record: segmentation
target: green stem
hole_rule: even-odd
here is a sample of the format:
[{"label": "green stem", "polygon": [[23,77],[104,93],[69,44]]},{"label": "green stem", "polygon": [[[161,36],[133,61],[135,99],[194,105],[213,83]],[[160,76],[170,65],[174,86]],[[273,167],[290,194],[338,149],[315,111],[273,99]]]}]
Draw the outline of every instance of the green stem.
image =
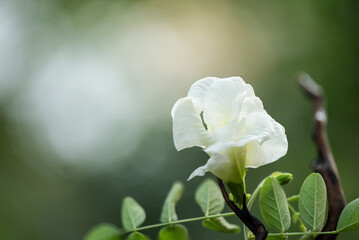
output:
[{"label": "green stem", "polygon": [[[290,210],[293,214],[298,214],[298,213],[294,208],[289,202],[289,199],[288,202],[288,206]],[[298,221],[301,227],[301,230],[302,228],[304,232],[305,231],[307,230],[305,226],[299,217],[298,216]]]},{"label": "green stem", "polygon": [[247,208],[250,210],[252,206],[253,205],[256,198],[259,194],[262,187],[266,178],[261,181],[253,192],[249,200],[248,199]]},{"label": "green stem", "polygon": [[307,235],[319,235],[332,234],[336,234],[340,232],[338,231],[332,231],[328,232],[298,232],[282,233],[269,233],[268,236],[290,236]]},{"label": "green stem", "polygon": [[294,195],[290,197],[288,197],[287,201],[289,202],[298,201],[299,197],[299,193],[298,195]]},{"label": "green stem", "polygon": [[[145,226],[137,228],[135,230],[123,232],[126,233],[135,232],[149,229],[154,228],[162,227],[175,224],[179,224],[184,223],[196,221],[208,219],[222,217],[226,217],[233,216],[236,214],[232,212],[228,212],[230,213],[225,213],[213,215],[198,217],[173,221],[170,223],[161,223],[150,225]],[[269,233],[268,236],[289,236],[308,235],[315,235],[332,234],[336,234],[340,232],[338,231],[333,231],[329,232],[298,232],[278,233]],[[254,191],[252,196],[253,197],[255,192]]]},{"label": "green stem", "polygon": [[173,221],[166,223],[161,223],[150,225],[145,226],[137,228],[136,229],[136,230],[128,231],[124,232],[127,233],[136,231],[140,231],[153,228],[163,227],[169,225],[185,223],[190,222],[202,220],[214,218],[223,217],[233,216],[236,214],[233,212],[228,212],[230,213],[225,213],[213,215],[192,218]]},{"label": "green stem", "polygon": [[293,214],[297,214],[297,212],[292,205],[288,203],[288,206],[291,211]]}]

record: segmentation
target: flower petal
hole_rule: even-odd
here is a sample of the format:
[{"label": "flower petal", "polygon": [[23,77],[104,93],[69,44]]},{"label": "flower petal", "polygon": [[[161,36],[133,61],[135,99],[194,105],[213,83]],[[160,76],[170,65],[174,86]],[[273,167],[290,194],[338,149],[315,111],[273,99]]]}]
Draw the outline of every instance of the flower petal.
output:
[{"label": "flower petal", "polygon": [[216,153],[211,155],[210,159],[208,160],[206,164],[198,168],[192,173],[188,179],[189,180],[190,180],[196,176],[202,176],[208,171],[212,172],[214,175],[222,179],[223,181],[228,182],[234,182],[232,183],[240,182],[240,174],[238,173],[238,169],[231,163],[225,154],[220,154]]},{"label": "flower petal", "polygon": [[204,118],[209,128],[216,129],[220,128],[228,124],[231,119],[232,115],[232,104],[235,98],[239,95],[245,93],[247,87],[245,83],[242,78],[238,77],[233,77],[229,78],[219,79],[212,83],[205,96],[204,103]]},{"label": "flower petal", "polygon": [[227,158],[228,153],[222,153],[224,154],[216,153],[211,155],[210,159],[208,160],[206,164],[198,168],[192,173],[188,179],[189,180],[190,180],[196,176],[203,176],[206,172],[210,171],[211,172],[216,176],[226,182],[237,183],[241,183],[242,181],[242,177],[240,172],[240,168],[236,165],[237,163],[229,160],[228,156]]},{"label": "flower petal", "polygon": [[202,112],[203,111],[204,101],[205,96],[208,90],[211,86],[213,82],[218,80],[220,78],[212,77],[206,77],[195,82],[191,87],[188,93],[188,97],[192,99],[192,100],[195,104],[196,109],[198,112]]},{"label": "flower petal", "polygon": [[261,110],[263,111],[254,112],[247,116],[245,120],[245,124],[248,131],[247,134],[248,135],[257,137],[257,140],[260,144],[269,138],[275,131],[275,127],[274,125],[275,121],[265,112],[267,111]]},{"label": "flower petal", "polygon": [[223,151],[220,148],[241,147],[249,143],[249,142],[257,140],[257,141],[262,142],[267,139],[270,135],[274,131],[271,117],[263,110],[258,112],[254,112],[249,115],[244,117],[241,121],[234,119],[228,124],[224,127],[216,131],[214,135],[215,143],[207,148],[206,152],[210,153]]},{"label": "flower petal", "polygon": [[[258,167],[274,161],[286,154],[288,142],[287,142],[283,127],[277,123],[263,110],[258,112],[254,112],[241,121],[234,127],[230,128],[232,124],[229,124],[225,127],[217,131],[215,136],[216,138],[216,142],[205,149],[205,150],[209,155],[217,153],[230,152],[230,149],[245,147],[247,148],[247,156],[244,164],[246,168],[249,167]],[[233,138],[237,136],[237,139]]]},{"label": "flower petal", "polygon": [[288,144],[287,139],[285,134],[285,130],[283,126],[271,119],[274,128],[274,132],[268,140],[264,140],[262,144],[258,141],[253,141],[247,145],[247,161],[246,163],[247,167],[254,168],[273,162],[284,156],[286,153],[288,148]]},{"label": "flower petal", "polygon": [[192,179],[197,176],[204,176],[207,171],[209,171],[206,165],[202,166],[201,166],[196,169],[191,174],[188,178],[187,181],[191,180]]},{"label": "flower petal", "polygon": [[243,101],[243,107],[240,109],[244,112],[241,113],[246,116],[254,112],[263,112],[263,104],[261,100],[257,97],[253,96],[255,97],[246,97]]},{"label": "flower petal", "polygon": [[259,138],[257,136],[253,135],[249,135],[247,136],[242,138],[236,141],[218,142],[215,143],[211,145],[205,149],[205,152],[209,154],[213,154],[220,153],[225,151],[229,151],[229,149],[238,147],[242,147],[253,141],[255,141]]},{"label": "flower petal", "polygon": [[173,134],[175,147],[179,151],[185,148],[196,146],[204,147],[209,145],[211,138],[210,136],[204,127],[201,119],[199,114],[195,110],[194,104],[190,98],[186,97],[178,100],[175,104],[171,112],[173,119]]}]

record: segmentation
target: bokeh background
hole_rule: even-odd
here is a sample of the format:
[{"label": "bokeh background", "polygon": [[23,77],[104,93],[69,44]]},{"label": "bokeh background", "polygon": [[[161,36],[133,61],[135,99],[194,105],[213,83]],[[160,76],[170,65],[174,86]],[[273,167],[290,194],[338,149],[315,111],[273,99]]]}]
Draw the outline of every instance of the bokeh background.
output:
[{"label": "bokeh background", "polygon": [[[81,239],[92,226],[102,222],[108,222],[120,225],[121,200],[128,195],[133,197],[147,210],[146,224],[157,223],[164,199],[173,182],[179,180],[185,183],[186,190],[177,210],[180,218],[200,216],[201,211],[194,201],[194,191],[203,178],[185,181],[191,172],[207,160],[207,155],[197,148],[176,152],[172,139],[170,110],[175,101],[185,95],[193,82],[207,76],[241,76],[254,87],[258,96],[263,100],[266,110],[279,122],[285,126],[289,142],[289,150],[286,156],[273,164],[249,171],[247,175],[248,191],[252,190],[261,179],[276,170],[291,172],[296,178],[287,188],[287,196],[299,192],[300,184],[311,171],[308,165],[317,154],[310,138],[312,126],[311,105],[302,95],[294,81],[298,71],[306,71],[326,89],[329,119],[328,132],[348,202],[359,197],[358,151],[359,141],[359,13],[359,1],[310,0],[266,1],[219,0],[174,1],[146,0],[122,1],[118,0],[0,0],[0,239],[54,240]],[[241,239],[242,235],[227,235],[203,229],[199,221],[187,225],[192,239]],[[359,232],[341,234],[340,239],[358,239]],[[143,232],[155,239],[158,229]],[[240,223],[236,218],[231,218],[232,223]]]}]

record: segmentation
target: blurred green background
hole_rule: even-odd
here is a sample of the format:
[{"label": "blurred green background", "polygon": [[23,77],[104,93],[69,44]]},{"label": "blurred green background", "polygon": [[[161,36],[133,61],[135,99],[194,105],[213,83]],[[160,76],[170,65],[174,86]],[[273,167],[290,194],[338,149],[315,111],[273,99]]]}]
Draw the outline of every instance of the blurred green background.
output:
[{"label": "blurred green background", "polygon": [[[289,144],[288,154],[278,162],[247,172],[248,191],[252,191],[262,178],[276,170],[291,172],[296,178],[287,188],[287,195],[298,194],[301,183],[310,172],[310,161],[317,156],[310,138],[312,127],[311,105],[302,95],[294,81],[297,72],[305,70],[326,89],[329,120],[328,130],[333,152],[339,168],[347,202],[359,197],[358,151],[359,141],[359,13],[359,2],[326,0],[249,1],[233,0],[164,1],[66,0],[0,0],[0,239],[54,240],[81,239],[92,226],[102,222],[109,222],[120,225],[121,200],[124,196],[131,195],[145,208],[148,217],[145,224],[157,223],[165,196],[175,179],[184,181],[186,190],[178,206],[179,218],[201,216],[201,211],[194,201],[194,191],[203,178],[185,181],[191,172],[209,158],[198,148],[176,152],[172,139],[170,110],[175,101],[185,95],[193,82],[207,76],[241,76],[254,87],[268,112],[286,128]],[[192,239],[241,239],[242,235],[227,235],[203,229],[199,221],[187,225]],[[343,233],[338,239],[358,239],[359,232]],[[143,232],[155,239],[158,229]],[[240,222],[235,218],[230,218],[232,222]]]}]

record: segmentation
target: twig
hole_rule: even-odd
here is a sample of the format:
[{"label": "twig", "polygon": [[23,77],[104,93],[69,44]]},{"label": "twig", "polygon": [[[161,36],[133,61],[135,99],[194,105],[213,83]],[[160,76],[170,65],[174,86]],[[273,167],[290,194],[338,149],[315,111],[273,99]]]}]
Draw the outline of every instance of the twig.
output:
[{"label": "twig", "polygon": [[[298,79],[298,82],[300,86],[304,91],[312,102],[314,109],[314,128],[313,139],[317,148],[318,154],[318,158],[312,162],[312,170],[321,174],[325,182],[327,188],[328,204],[329,208],[327,221],[322,231],[332,231],[336,230],[337,223],[340,215],[346,203],[338,172],[330,147],[326,131],[327,117],[324,105],[324,93],[321,87],[311,79],[309,75],[305,74],[301,74]],[[336,240],[337,234],[331,235],[319,235],[315,240]]]},{"label": "twig", "polygon": [[255,240],[265,240],[268,234],[268,233],[264,225],[254,216],[250,213],[247,207],[246,201],[246,197],[244,194],[243,199],[243,204],[242,209],[239,209],[235,203],[229,199],[229,196],[222,180],[218,178],[218,183],[220,187],[223,196],[225,200],[228,205],[232,210],[248,228],[252,231],[255,236]]}]

